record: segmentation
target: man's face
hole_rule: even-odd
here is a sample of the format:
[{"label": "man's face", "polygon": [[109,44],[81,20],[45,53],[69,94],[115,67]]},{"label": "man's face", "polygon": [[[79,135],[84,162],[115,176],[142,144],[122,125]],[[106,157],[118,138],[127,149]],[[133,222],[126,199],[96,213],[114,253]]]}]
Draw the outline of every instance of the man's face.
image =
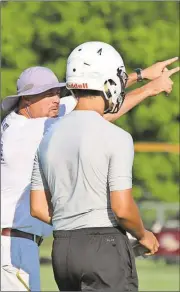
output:
[{"label": "man's face", "polygon": [[58,117],[60,98],[60,89],[58,88],[54,88],[40,94],[29,97],[28,96],[29,103],[30,101],[29,110],[33,118],[46,117]]}]

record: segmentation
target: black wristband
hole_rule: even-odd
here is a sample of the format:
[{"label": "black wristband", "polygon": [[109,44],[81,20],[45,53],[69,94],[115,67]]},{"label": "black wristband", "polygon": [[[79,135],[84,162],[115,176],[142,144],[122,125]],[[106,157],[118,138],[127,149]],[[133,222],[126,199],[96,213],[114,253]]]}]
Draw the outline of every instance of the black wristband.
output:
[{"label": "black wristband", "polygon": [[143,70],[141,68],[137,68],[134,70],[137,74],[137,82],[142,82],[143,80],[141,72]]}]

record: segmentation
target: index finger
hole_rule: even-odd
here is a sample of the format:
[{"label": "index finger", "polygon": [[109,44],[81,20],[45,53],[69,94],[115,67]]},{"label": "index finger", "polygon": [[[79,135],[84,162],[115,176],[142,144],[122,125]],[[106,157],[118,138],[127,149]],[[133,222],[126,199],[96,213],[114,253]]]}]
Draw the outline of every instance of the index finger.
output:
[{"label": "index finger", "polygon": [[174,68],[170,70],[167,72],[164,73],[168,74],[169,77],[178,72],[179,70],[180,72],[180,67],[175,67],[177,68]]},{"label": "index finger", "polygon": [[169,59],[162,62],[164,65],[165,66],[167,66],[173,63],[178,60],[178,57],[174,57],[174,58]]}]

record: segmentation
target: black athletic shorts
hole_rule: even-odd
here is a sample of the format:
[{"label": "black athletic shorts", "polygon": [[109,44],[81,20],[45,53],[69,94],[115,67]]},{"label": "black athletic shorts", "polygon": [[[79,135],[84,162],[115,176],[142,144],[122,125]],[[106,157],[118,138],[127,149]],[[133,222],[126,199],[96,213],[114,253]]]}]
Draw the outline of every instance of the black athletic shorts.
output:
[{"label": "black athletic shorts", "polygon": [[52,253],[52,262],[55,280],[61,292],[64,291],[100,291],[104,292],[111,291],[115,292],[138,291],[138,279],[135,265],[135,261],[132,248],[126,235],[126,233],[119,228],[104,227],[102,228],[92,228],[69,231],[53,231],[54,239]]}]

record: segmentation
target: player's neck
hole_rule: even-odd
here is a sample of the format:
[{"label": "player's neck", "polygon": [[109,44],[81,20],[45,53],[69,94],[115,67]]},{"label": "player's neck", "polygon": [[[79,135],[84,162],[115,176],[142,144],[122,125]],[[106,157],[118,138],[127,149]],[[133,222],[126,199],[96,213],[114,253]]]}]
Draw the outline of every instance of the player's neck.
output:
[{"label": "player's neck", "polygon": [[96,97],[92,96],[94,97],[82,97],[78,99],[78,102],[74,110],[85,110],[94,111],[98,113],[102,116],[103,116],[104,112],[104,102],[102,98],[100,97]]}]

